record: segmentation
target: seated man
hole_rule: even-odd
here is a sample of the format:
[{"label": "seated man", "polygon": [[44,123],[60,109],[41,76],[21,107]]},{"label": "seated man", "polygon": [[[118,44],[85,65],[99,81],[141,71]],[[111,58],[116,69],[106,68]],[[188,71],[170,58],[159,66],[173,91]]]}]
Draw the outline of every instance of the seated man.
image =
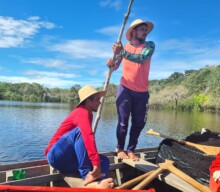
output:
[{"label": "seated man", "polygon": [[106,94],[106,91],[99,91],[95,90],[92,86],[88,85],[80,89],[78,93],[79,93],[80,102],[61,124],[51,139],[45,151],[45,155],[47,155],[47,158],[50,165],[58,170],[63,173],[79,173],[82,177],[84,186],[91,188],[112,188],[114,185],[112,178],[106,178],[110,164],[109,160],[106,156],[99,155],[96,147],[95,138],[91,128],[93,116],[92,112],[97,110],[100,104],[100,98]]}]

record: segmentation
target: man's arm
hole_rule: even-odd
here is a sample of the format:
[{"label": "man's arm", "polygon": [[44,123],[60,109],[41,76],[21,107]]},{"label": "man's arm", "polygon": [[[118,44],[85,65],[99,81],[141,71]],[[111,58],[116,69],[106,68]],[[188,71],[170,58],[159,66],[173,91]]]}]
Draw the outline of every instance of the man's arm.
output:
[{"label": "man's arm", "polygon": [[118,58],[117,55],[115,60],[114,60],[111,58],[108,59],[106,63],[109,68],[113,71],[117,70],[119,67],[122,60],[121,54]]},{"label": "man's arm", "polygon": [[113,58],[108,59],[106,63],[109,68],[113,71],[117,70],[119,67],[122,60],[122,56],[121,53],[123,49],[123,46],[121,42],[120,43],[116,43],[112,45],[112,50],[115,55],[116,55],[114,61]]},{"label": "man's arm", "polygon": [[98,166],[101,164],[99,155],[97,149],[95,139],[95,137],[92,131],[91,122],[91,118],[92,118],[90,114],[86,109],[82,109],[80,112],[80,115],[78,115],[78,125],[80,129],[85,146],[88,154],[89,159],[90,159],[93,166]]},{"label": "man's arm", "polygon": [[155,49],[155,45],[153,41],[149,41],[147,42],[146,42],[145,46],[142,51],[141,54],[133,54],[125,50],[122,51],[121,54],[124,58],[133,62],[142,64],[143,63],[147,60],[150,59],[153,54]]}]

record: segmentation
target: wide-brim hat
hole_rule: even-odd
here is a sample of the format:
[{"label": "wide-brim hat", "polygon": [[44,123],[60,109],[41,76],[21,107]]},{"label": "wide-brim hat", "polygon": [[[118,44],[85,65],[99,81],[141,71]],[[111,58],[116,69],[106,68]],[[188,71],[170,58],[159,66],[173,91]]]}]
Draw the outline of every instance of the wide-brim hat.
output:
[{"label": "wide-brim hat", "polygon": [[126,37],[128,41],[129,40],[130,42],[131,38],[131,31],[137,26],[142,24],[146,24],[147,26],[147,34],[149,34],[152,30],[154,28],[154,24],[153,23],[148,21],[144,21],[140,19],[136,19],[138,20],[134,20],[131,24],[129,28],[126,33]]},{"label": "wide-brim hat", "polygon": [[101,97],[105,95],[107,91],[98,91],[93,87],[90,85],[86,85],[88,86],[85,86],[78,91],[78,96],[79,94],[80,101],[75,107],[75,108],[77,107],[84,101],[91,96],[95,94],[98,94],[99,93]]}]

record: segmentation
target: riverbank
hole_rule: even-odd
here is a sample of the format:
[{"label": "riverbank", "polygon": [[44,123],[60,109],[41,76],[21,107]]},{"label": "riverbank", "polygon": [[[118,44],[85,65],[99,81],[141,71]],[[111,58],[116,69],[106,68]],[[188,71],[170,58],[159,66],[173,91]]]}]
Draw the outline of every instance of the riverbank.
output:
[{"label": "riverbank", "polygon": [[[165,79],[157,80],[150,80],[149,82],[150,102],[150,108],[171,109],[182,111],[205,111],[220,112],[220,65],[215,66],[207,66],[198,70],[188,70],[183,73],[175,72]],[[67,89],[55,88],[47,88],[39,84],[35,83],[30,84],[28,83],[14,83],[0,82],[0,100],[28,101],[33,102],[75,103],[79,103],[78,91],[81,87],[80,85],[76,84],[71,87]],[[109,84],[108,88],[108,92],[105,100],[105,104],[115,104],[116,94],[118,86],[114,84]],[[102,90],[103,86],[96,89]]]}]

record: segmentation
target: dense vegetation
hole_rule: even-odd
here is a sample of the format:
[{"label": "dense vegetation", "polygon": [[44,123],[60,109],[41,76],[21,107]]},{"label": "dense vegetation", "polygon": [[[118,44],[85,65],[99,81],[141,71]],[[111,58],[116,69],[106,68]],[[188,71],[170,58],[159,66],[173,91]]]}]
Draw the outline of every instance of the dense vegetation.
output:
[{"label": "dense vegetation", "polygon": [[178,73],[176,72],[166,79],[160,80],[155,80],[150,82],[151,104],[155,107],[162,107],[162,106],[175,108],[185,110],[200,110],[198,111],[207,110],[214,110],[218,111],[220,108],[220,65],[216,66],[208,66],[204,68],[197,70],[188,70],[183,73]]},{"label": "dense vegetation", "polygon": [[[150,103],[151,107],[158,108],[170,108],[184,110],[197,110],[201,111],[205,110],[209,110],[220,111],[220,65],[217,66],[207,66],[201,69],[197,70],[188,70],[183,73],[175,72],[169,77],[165,79],[159,80],[154,80],[150,81],[149,91],[151,95],[150,99]],[[73,85],[70,89],[52,88],[46,88],[39,84],[35,83],[31,84],[27,83],[13,83],[0,82],[0,100],[14,100],[21,101],[44,102],[59,102],[65,103],[67,102],[76,103],[79,101],[78,94],[78,90],[82,87],[79,85]],[[117,85],[111,84],[110,83],[107,96],[104,103],[114,103],[117,89]],[[98,88],[102,90],[102,87]]]},{"label": "dense vegetation", "polygon": [[0,82],[0,100],[12,100],[21,101],[42,102],[59,102],[57,103],[77,102],[79,101],[78,94],[78,90],[81,88],[80,85],[75,85],[69,89],[52,88],[50,89],[42,86],[42,85],[35,83],[31,84],[27,83],[17,83],[11,84],[13,83]]}]

